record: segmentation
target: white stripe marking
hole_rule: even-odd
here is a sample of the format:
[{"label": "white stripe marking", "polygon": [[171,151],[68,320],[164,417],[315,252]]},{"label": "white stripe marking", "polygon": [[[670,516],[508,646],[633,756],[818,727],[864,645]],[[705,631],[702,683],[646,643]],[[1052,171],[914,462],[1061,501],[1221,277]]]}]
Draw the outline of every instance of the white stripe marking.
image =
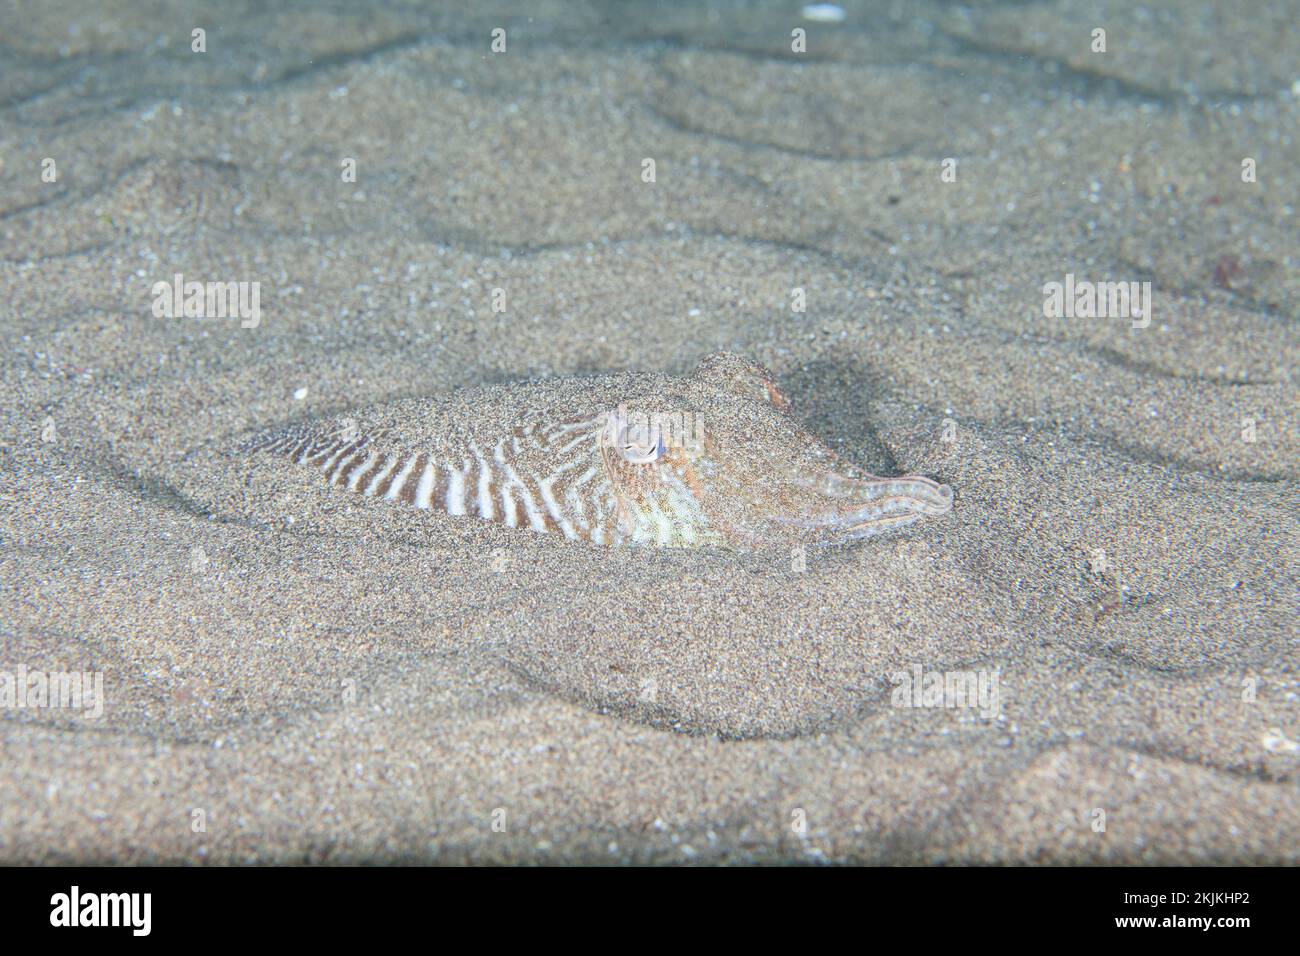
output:
[{"label": "white stripe marking", "polygon": [[342,458],[337,461],[337,467],[329,468],[324,469],[329,473],[329,481],[333,484],[338,484],[344,472],[348,469],[348,465],[356,461],[365,453],[365,449],[358,449]]},{"label": "white stripe marking", "polygon": [[481,517],[491,520],[495,517],[495,511],[492,496],[491,482],[492,476],[490,467],[475,445],[471,442],[471,450],[477,460],[479,467],[479,475],[477,489],[477,505]]},{"label": "white stripe marking", "polygon": [[513,485],[518,487],[530,527],[535,531],[546,532],[545,522],[525,483],[509,463],[505,461],[504,466],[507,478],[506,486]]},{"label": "white stripe marking", "polygon": [[386,460],[385,465],[368,484],[363,491],[363,495],[373,497],[376,493],[379,486],[385,477],[391,473],[397,465],[399,458],[394,455],[390,455]]},{"label": "white stripe marking", "polygon": [[415,497],[416,506],[423,509],[431,508],[432,493],[435,477],[435,470],[433,465],[432,458],[426,461],[425,468],[420,478]]},{"label": "white stripe marking", "polygon": [[538,487],[544,503],[552,518],[558,523],[567,538],[574,539],[578,536],[572,524],[562,512],[551,491],[552,478],[538,481]]},{"label": "white stripe marking", "polygon": [[336,444],[332,446],[328,446],[317,454],[327,454],[326,458],[317,465],[324,471],[328,471],[331,465],[337,460],[340,455],[350,447],[350,444]]},{"label": "white stripe marking", "polygon": [[583,434],[569,443],[569,444],[558,450],[558,454],[564,454],[585,443],[590,443],[595,446],[594,438],[589,434]]},{"label": "white stripe marking", "polygon": [[347,483],[348,489],[353,490],[357,489],[360,479],[375,464],[379,457],[378,453],[372,452],[362,464],[353,469]]},{"label": "white stripe marking", "polygon": [[464,471],[449,467],[450,478],[446,494],[446,509],[448,514],[458,516],[466,515],[464,498],[465,482],[465,476],[469,469],[468,462],[463,461]]},{"label": "white stripe marking", "polygon": [[394,480],[385,496],[385,500],[396,500],[410,473],[414,467],[419,457],[418,455],[412,455]]},{"label": "white stripe marking", "polygon": [[516,504],[511,493],[511,482],[508,478],[512,472],[504,454],[504,439],[498,442],[494,450],[493,457],[502,470],[505,477],[502,484],[501,490],[502,508],[506,525],[511,528],[517,528],[518,521]]}]

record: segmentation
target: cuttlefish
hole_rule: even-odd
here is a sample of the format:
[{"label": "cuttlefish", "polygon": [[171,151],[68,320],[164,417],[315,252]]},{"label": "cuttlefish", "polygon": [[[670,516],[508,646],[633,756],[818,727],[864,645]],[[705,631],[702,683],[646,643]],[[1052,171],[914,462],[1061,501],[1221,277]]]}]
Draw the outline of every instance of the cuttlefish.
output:
[{"label": "cuttlefish", "polygon": [[256,436],[242,447],[244,451],[274,453],[319,470],[330,483],[369,497],[608,546],[629,544],[750,549],[785,543],[845,541],[950,512],[954,501],[951,487],[922,476],[876,477],[850,464],[800,427],[789,414],[790,402],[767,369],[732,353],[720,352],[709,356],[685,379],[639,373],[514,386],[464,390],[444,399],[406,399],[290,426]]}]

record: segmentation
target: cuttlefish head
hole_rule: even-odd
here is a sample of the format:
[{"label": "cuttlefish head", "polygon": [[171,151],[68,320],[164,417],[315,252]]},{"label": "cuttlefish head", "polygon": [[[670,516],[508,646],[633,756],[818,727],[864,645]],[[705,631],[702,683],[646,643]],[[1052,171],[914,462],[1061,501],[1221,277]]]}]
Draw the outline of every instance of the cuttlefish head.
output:
[{"label": "cuttlefish head", "polygon": [[719,545],[751,549],[790,542],[829,543],[848,540],[952,510],[952,489],[922,476],[879,478],[854,467],[798,426],[787,413],[791,403],[765,368],[725,351],[708,356],[693,374],[667,393],[643,400],[630,399],[608,413],[599,440],[601,458],[617,498],[620,528],[625,539],[671,546]]}]

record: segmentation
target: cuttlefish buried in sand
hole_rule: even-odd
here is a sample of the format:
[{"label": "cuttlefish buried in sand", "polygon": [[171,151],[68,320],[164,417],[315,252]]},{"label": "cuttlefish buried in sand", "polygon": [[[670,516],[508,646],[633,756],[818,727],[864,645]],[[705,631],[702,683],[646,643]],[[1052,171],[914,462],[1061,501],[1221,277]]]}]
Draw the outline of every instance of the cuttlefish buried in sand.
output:
[{"label": "cuttlefish buried in sand", "polygon": [[669,547],[711,546],[750,549],[788,542],[839,542],[951,511],[952,489],[920,475],[881,479],[854,467],[799,427],[788,415],[789,402],[766,368],[726,352],[710,355],[685,379],[638,373],[577,380],[464,390],[444,399],[407,399],[292,426],[254,437],[243,450],[276,453],[321,470],[329,482],[366,496],[604,545],[645,544]]}]

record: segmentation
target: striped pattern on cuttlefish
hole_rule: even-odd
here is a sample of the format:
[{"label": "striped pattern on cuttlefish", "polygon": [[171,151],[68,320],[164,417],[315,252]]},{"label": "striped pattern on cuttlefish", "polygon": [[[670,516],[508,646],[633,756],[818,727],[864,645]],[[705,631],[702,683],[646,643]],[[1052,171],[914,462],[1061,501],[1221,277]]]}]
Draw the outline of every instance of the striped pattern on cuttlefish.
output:
[{"label": "striped pattern on cuttlefish", "polygon": [[691,376],[679,379],[637,373],[558,383],[575,399],[565,404],[535,407],[527,399],[556,396],[554,383],[464,390],[445,400],[411,399],[375,406],[335,418],[305,422],[254,437],[243,450],[278,454],[320,470],[330,483],[365,496],[604,545],[645,544],[668,547],[712,546],[751,549],[784,542],[836,542],[863,536],[952,510],[952,489],[923,476],[874,477],[842,459],[791,420],[788,400],[766,368],[724,351],[707,356]]}]

